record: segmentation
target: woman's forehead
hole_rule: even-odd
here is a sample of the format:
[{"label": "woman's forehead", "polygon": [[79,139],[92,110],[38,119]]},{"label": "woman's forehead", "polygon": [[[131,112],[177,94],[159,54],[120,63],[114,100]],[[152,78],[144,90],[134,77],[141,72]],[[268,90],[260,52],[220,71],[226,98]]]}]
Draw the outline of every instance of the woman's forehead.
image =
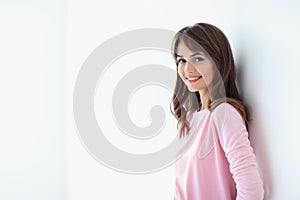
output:
[{"label": "woman's forehead", "polygon": [[191,45],[186,44],[183,40],[179,41],[176,54],[178,55],[176,56],[185,57],[189,57],[197,53],[198,54],[205,56],[205,52],[202,50],[204,50],[202,46],[198,44],[198,48],[191,48],[194,46],[197,47],[197,45],[193,45],[192,47],[190,47]]}]

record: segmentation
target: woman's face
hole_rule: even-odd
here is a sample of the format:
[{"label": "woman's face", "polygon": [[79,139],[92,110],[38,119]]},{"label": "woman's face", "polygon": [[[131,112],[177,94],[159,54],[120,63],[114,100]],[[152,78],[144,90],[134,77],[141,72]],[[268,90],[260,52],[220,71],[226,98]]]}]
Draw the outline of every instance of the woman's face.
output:
[{"label": "woman's face", "polygon": [[208,54],[201,51],[194,52],[192,51],[181,41],[178,46],[177,57],[178,74],[187,86],[191,92],[195,92],[197,91],[205,93],[207,90],[207,86],[212,82],[214,74],[214,63],[211,59]]}]

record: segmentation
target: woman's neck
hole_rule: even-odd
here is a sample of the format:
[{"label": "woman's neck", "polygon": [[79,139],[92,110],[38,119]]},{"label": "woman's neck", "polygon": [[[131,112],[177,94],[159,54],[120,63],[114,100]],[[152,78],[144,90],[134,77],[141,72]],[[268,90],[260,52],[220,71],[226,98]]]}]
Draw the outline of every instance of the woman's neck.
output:
[{"label": "woman's neck", "polygon": [[202,106],[201,109],[202,110],[208,108],[209,104],[210,98],[209,92],[206,90],[200,90],[199,92]]}]

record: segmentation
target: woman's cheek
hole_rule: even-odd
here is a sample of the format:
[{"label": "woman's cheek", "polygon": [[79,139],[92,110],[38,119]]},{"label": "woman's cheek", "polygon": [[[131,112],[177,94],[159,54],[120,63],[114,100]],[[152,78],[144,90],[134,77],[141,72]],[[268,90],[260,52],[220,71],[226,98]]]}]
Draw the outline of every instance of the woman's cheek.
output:
[{"label": "woman's cheek", "polygon": [[180,76],[182,80],[186,85],[186,81],[183,75]]},{"label": "woman's cheek", "polygon": [[182,69],[180,68],[178,68],[178,73],[179,75],[183,82],[184,81],[185,81],[184,75]]}]

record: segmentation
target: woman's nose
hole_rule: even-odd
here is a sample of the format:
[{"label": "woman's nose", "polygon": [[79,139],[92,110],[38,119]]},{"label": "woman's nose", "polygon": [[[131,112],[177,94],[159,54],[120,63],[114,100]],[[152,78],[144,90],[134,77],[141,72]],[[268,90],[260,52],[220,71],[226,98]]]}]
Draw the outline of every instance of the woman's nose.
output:
[{"label": "woman's nose", "polygon": [[185,73],[194,73],[195,71],[195,69],[193,65],[188,61],[186,61],[185,69]]}]

